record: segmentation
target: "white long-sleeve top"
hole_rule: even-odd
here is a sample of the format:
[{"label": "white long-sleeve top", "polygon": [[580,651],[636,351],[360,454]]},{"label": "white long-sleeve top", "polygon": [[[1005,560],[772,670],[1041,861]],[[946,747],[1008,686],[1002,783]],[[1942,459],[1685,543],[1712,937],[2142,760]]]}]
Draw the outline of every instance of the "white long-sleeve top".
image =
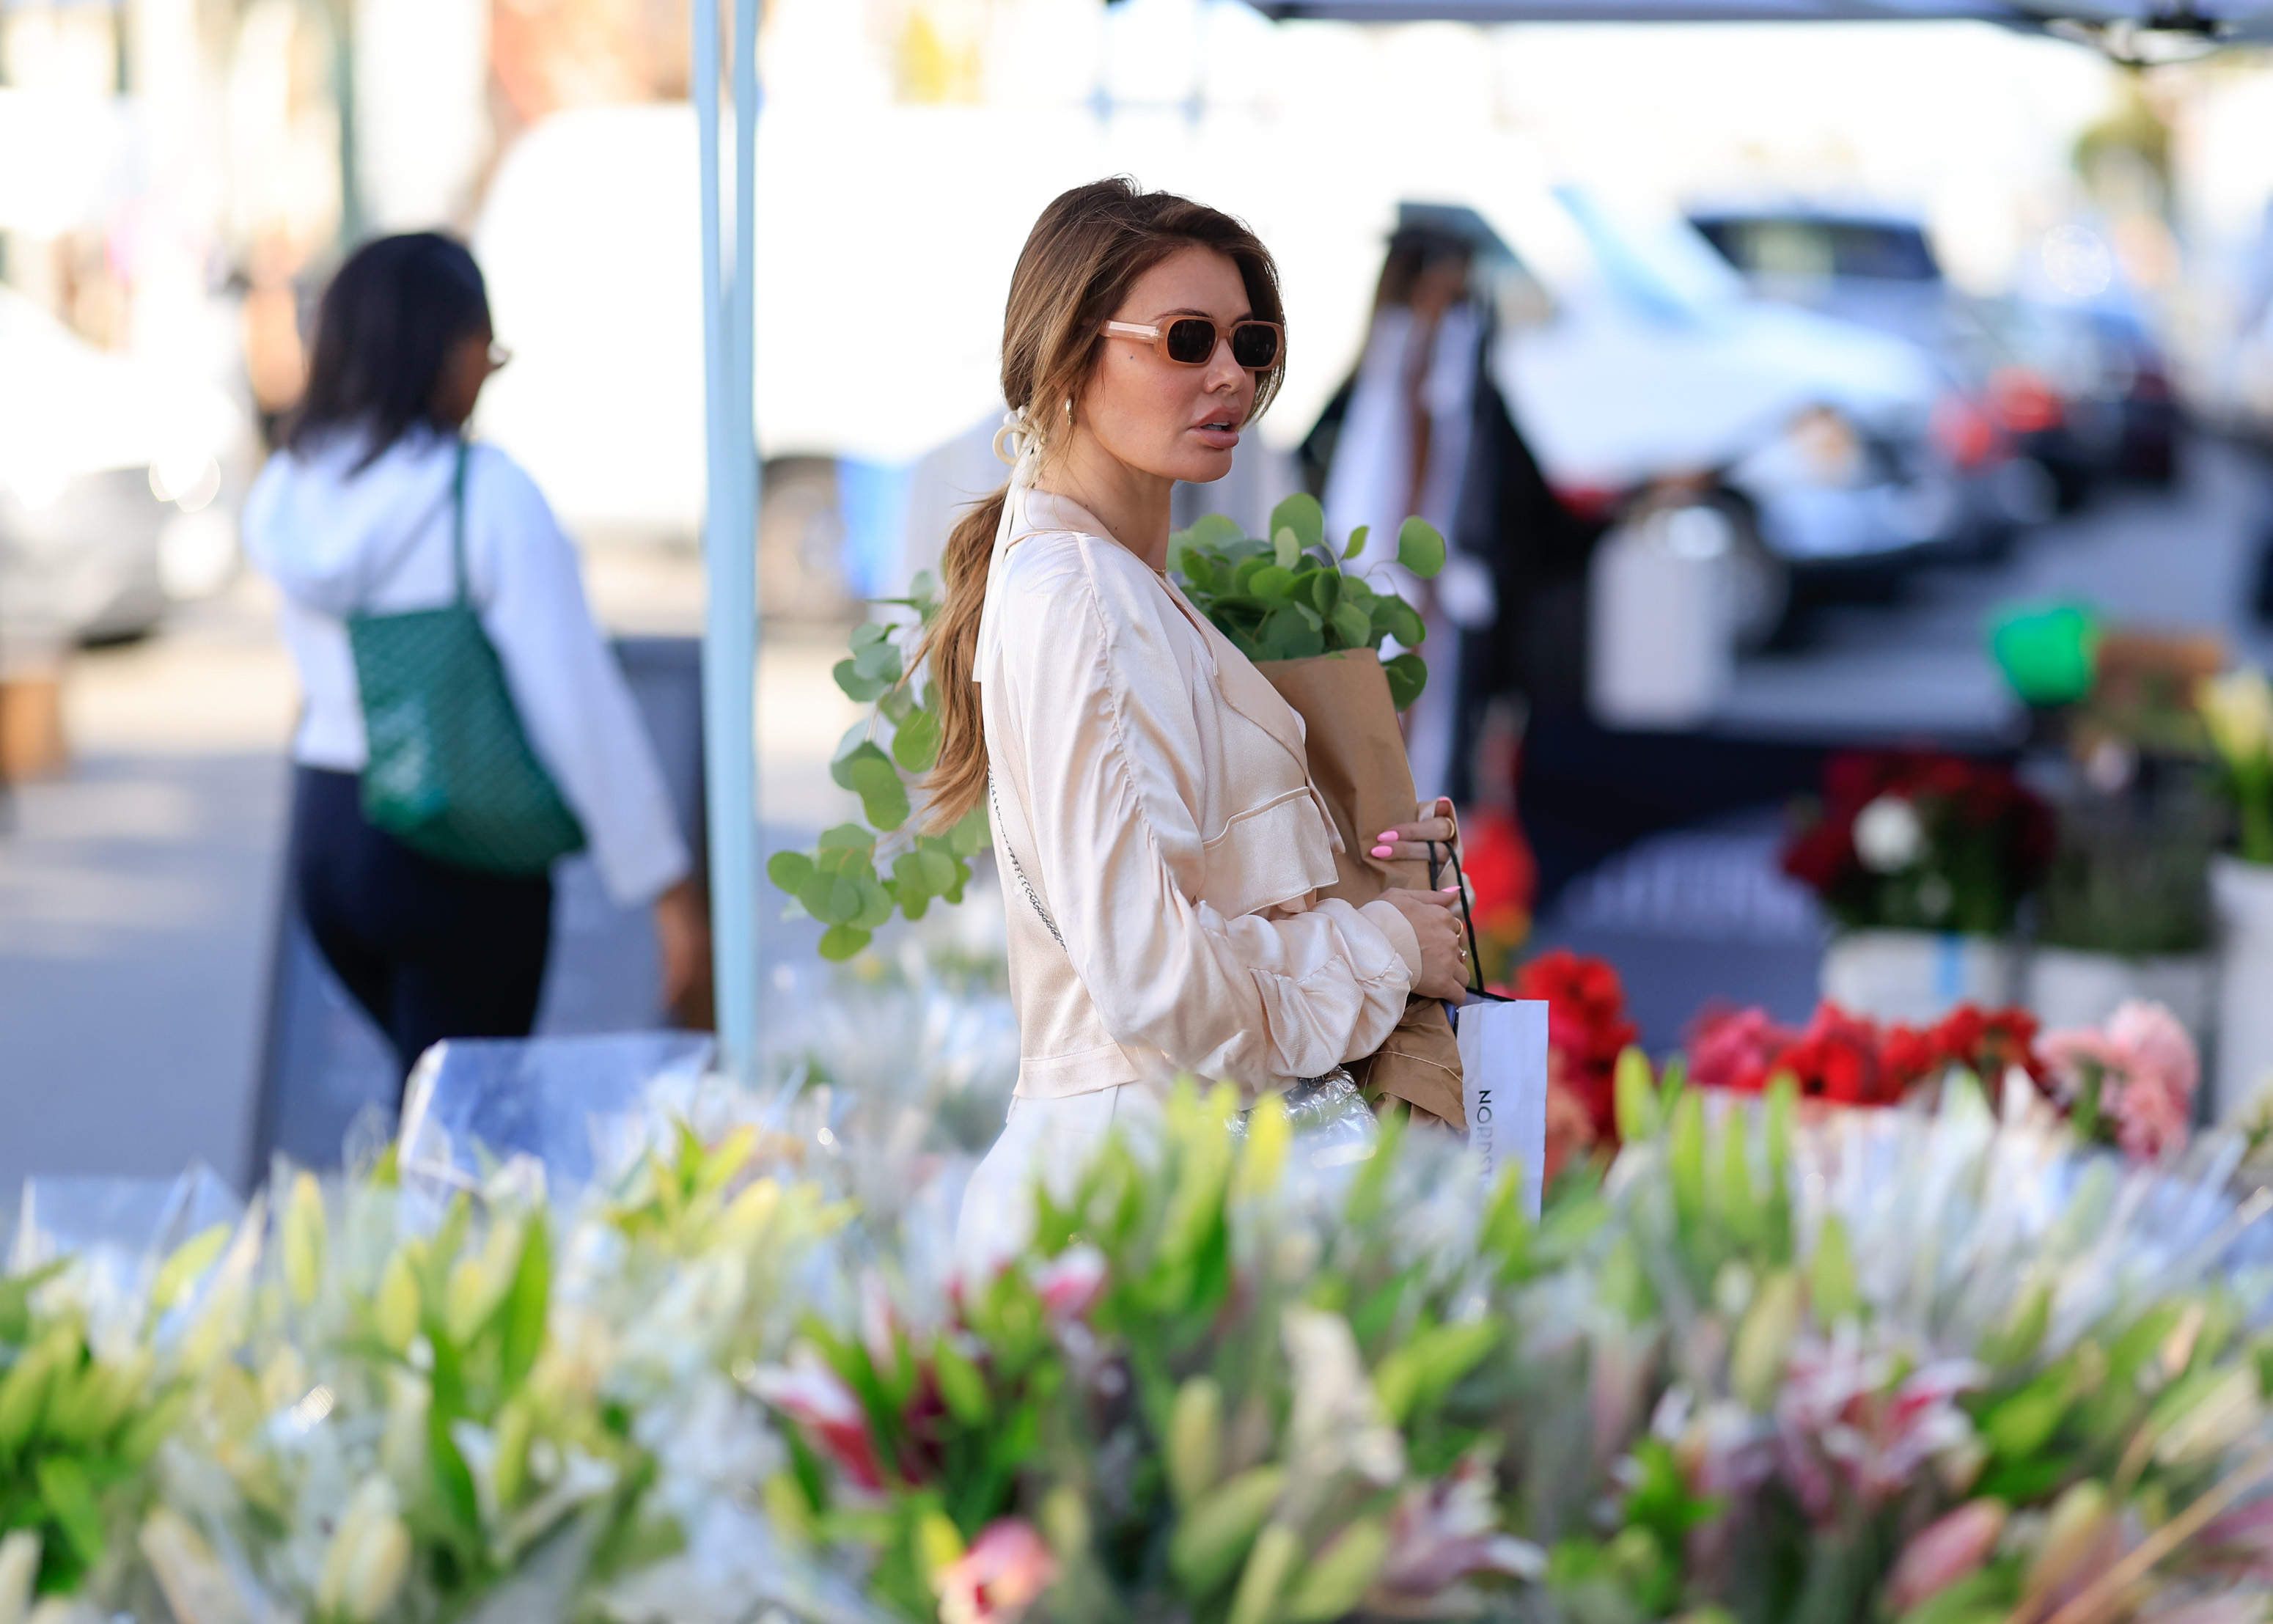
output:
[{"label": "white long-sleeve top", "polygon": [[1059,496],[1017,490],[1011,542],[991,573],[976,667],[995,795],[994,831],[1009,923],[1009,984],[1022,1041],[1018,1095],[1059,1098],[1134,1081],[1162,1087],[1182,1071],[1266,1090],[1372,1052],[1390,1034],[1422,969],[1416,935],[1385,899],[1359,908],[1314,894],[1334,882],[1337,835],[1309,776],[1302,721],[1268,681],[1181,595],[1080,506]]},{"label": "white long-sleeve top", "polygon": [[[501,450],[476,444],[469,453],[465,493],[465,549],[469,594],[493,647],[530,746],[583,827],[603,886],[620,907],[649,902],[691,869],[659,767],[623,675],[589,611],[574,550],[533,480]],[[319,768],[359,773],[368,759],[364,718],[345,618],[351,614],[401,612],[442,606],[454,598],[452,493],[458,440],[416,428],[363,469],[360,438],[341,434],[304,454],[280,451],[268,460],[248,498],[242,524],[247,552],[282,590],[281,628],[304,683],[305,708],[292,751],[296,762]]]}]

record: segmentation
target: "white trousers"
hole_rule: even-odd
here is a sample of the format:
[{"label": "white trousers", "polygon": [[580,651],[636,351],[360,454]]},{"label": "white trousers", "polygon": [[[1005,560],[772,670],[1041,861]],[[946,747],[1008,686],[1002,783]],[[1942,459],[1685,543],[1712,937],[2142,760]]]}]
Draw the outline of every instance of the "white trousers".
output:
[{"label": "white trousers", "polygon": [[1143,1083],[1128,1083],[1063,1098],[1013,1098],[1002,1133],[972,1173],[964,1193],[956,1232],[956,1258],[966,1274],[984,1276],[1025,1249],[1032,1238],[1034,1185],[1046,1179],[1054,1200],[1069,1199],[1078,1179],[1113,1131],[1153,1134],[1165,1123],[1159,1098]]}]

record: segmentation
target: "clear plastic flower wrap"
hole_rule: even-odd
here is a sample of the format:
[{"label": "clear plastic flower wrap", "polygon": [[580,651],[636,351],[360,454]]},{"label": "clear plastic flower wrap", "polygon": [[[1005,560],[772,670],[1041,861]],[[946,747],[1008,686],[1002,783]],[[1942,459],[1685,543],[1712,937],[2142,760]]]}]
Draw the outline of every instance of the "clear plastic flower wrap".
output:
[{"label": "clear plastic flower wrap", "polygon": [[423,1055],[409,1083],[396,1154],[405,1179],[439,1193],[475,1188],[495,1166],[521,1157],[541,1168],[547,1182],[570,1191],[611,1171],[650,1122],[665,1117],[672,1104],[685,1105],[709,1070],[716,1042],[705,1033],[638,1032],[529,1039],[451,1039]]}]

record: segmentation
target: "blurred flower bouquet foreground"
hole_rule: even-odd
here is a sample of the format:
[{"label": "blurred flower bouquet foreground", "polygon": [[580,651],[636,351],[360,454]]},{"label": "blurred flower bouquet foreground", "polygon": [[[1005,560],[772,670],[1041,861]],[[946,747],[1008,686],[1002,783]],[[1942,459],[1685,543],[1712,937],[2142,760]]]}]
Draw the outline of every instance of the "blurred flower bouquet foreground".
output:
[{"label": "blurred flower bouquet foreground", "polygon": [[[1025,1246],[1010,1258],[961,1258],[951,1237],[971,1158],[935,1121],[936,1081],[847,1106],[852,1075],[759,1092],[652,1057],[610,1094],[590,1083],[604,1044],[474,1046],[424,1067],[401,1138],[337,1177],[278,1165],[265,1193],[159,1225],[156,1245],[71,1211],[34,1180],[0,1299],[0,1620],[230,1624],[610,1620],[629,1624],[1497,1619],[1550,1624],[2253,1620],[2273,1606],[2273,1242],[2230,1189],[2241,1144],[2217,1135],[2132,1160],[2097,1148],[2126,1089],[2172,1083],[2167,1034],[2137,1018],[2067,1042],[1944,1034],[1936,1110],[1804,1103],[1789,1064],[1752,1085],[1701,1089],[1629,1051],[1610,1066],[1617,1152],[1575,1161],[1532,1219],[1513,1169],[1489,1188],[1452,1137],[1385,1126],[1369,1155],[1306,1137],[1282,1111],[1188,1087],[1153,1126],[1045,1171]],[[2065,1115],[2006,1085],[1995,1108],[1969,1066],[2025,1067],[2006,1042],[2074,1086]],[[926,989],[886,980],[879,995],[920,1016]]]}]

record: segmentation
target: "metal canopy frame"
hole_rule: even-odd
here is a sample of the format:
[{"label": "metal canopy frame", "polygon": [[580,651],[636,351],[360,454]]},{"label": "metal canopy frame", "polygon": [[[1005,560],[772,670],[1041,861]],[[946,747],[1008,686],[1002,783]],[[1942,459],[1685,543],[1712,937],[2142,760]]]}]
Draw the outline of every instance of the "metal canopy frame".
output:
[{"label": "metal canopy frame", "polygon": [[724,1068],[754,1082],[759,991],[758,875],[760,816],[755,715],[759,617],[756,556],[759,468],[754,431],[754,157],[757,113],[756,28],[760,0],[731,0],[732,198],[730,217],[722,197],[721,0],[695,0],[693,9],[693,72],[700,142],[706,405],[707,497],[703,535],[707,595],[702,679],[708,858],[716,1023]]}]

